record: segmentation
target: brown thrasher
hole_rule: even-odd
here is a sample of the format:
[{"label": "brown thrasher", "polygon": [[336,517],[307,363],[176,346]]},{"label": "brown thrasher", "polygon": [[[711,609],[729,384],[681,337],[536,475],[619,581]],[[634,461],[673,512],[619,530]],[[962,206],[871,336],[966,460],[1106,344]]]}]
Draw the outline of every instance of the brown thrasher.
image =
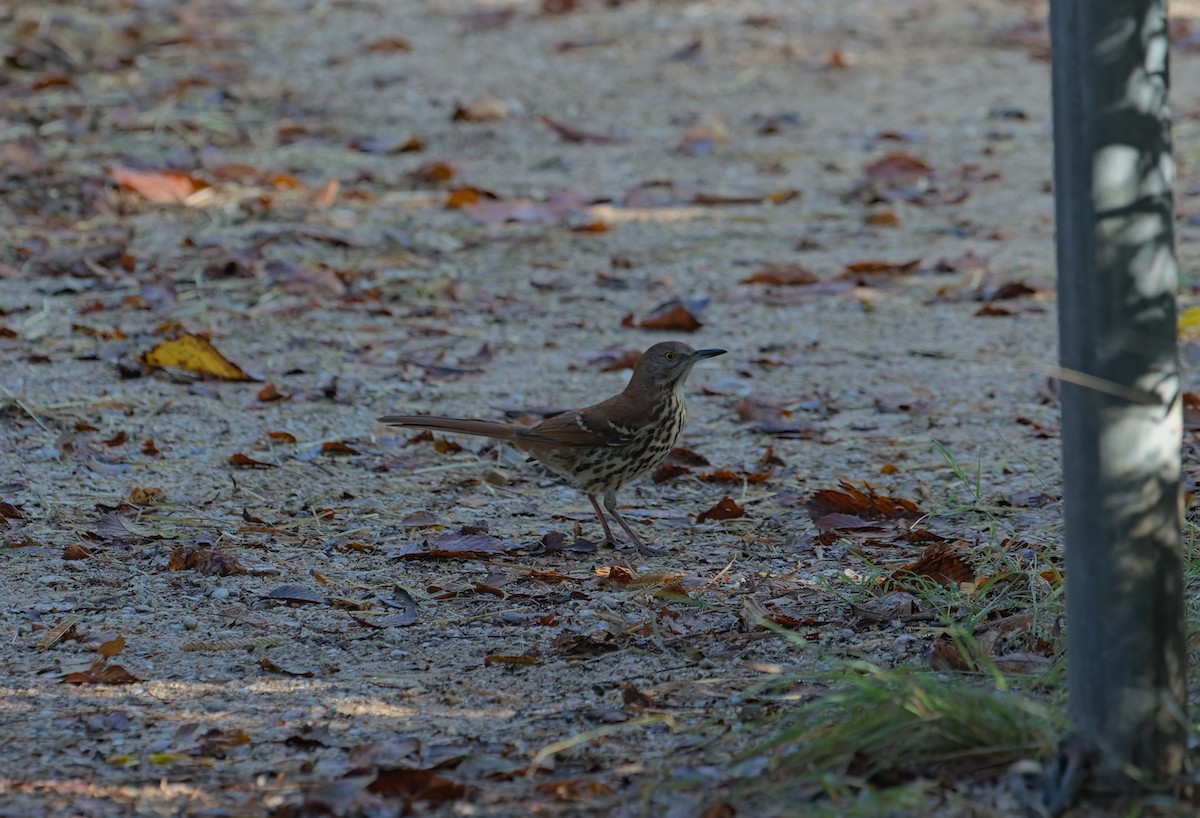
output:
[{"label": "brown thrasher", "polygon": [[603,527],[607,543],[614,544],[612,533],[596,497],[603,497],[604,506],[641,552],[657,553],[646,546],[618,512],[616,494],[624,484],[656,468],[667,457],[681,435],[687,417],[682,386],[697,361],[724,354],[722,349],[697,350],[681,342],[662,342],[651,347],[641,356],[625,389],[617,395],[595,405],[554,415],[531,427],[479,420],[413,415],[392,415],[379,418],[380,423],[486,437],[510,442],[514,447],[542,464],[563,481],[587,495]]}]

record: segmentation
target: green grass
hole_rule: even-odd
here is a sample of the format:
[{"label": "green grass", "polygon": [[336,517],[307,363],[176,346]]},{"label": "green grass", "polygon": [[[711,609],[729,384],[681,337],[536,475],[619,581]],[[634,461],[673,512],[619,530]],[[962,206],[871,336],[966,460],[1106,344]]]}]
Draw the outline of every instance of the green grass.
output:
[{"label": "green grass", "polygon": [[[1050,543],[1017,556],[999,538],[1025,539],[987,503],[981,466],[969,471],[943,445],[933,444],[956,478],[956,487],[935,512],[944,530],[950,524],[981,531],[982,537],[962,536],[977,545],[972,554],[986,582],[967,589],[914,578],[904,582],[922,612],[934,615],[919,627],[941,628],[972,672],[936,673],[924,663],[888,669],[847,647],[837,656],[817,656],[823,674],[777,678],[768,687],[747,694],[758,714],[739,728],[741,740],[752,745],[738,756],[735,767],[755,771],[745,777],[739,792],[747,805],[769,803],[772,815],[823,816],[910,816],[943,814],[939,805],[957,804],[953,814],[990,815],[986,806],[976,813],[970,803],[973,783],[997,782],[1017,760],[1048,761],[1067,728],[1065,638],[1058,626],[1065,611],[1064,587],[1040,576],[1049,563],[1061,566],[1061,549]],[[1200,697],[1200,525],[1189,523],[1185,529],[1186,623],[1190,650],[1189,690]],[[827,580],[826,587],[846,602],[863,602],[879,595],[880,582],[894,570],[863,561],[852,579],[844,575]],[[1164,794],[1132,798],[1103,815],[1187,815],[1190,808]],[[1021,651],[1034,644],[1051,659],[1048,669],[1026,677],[1003,673],[995,660],[1007,650]],[[1029,627],[989,639],[989,623],[1013,614],[1029,614]],[[1197,735],[1197,701],[1191,702],[1193,734]],[[813,646],[790,634],[793,643],[811,652]]]},{"label": "green grass", "polygon": [[[931,780],[996,776],[1019,758],[1048,758],[1065,723],[1056,709],[998,686],[989,678],[950,677],[914,668],[883,669],[866,662],[849,662],[841,669],[822,678],[830,691],[798,706],[782,709],[767,731],[769,736],[744,753],[741,758],[766,756],[766,774],[746,787],[747,797],[769,797],[774,804],[803,799],[795,814],[878,815],[929,801]],[[787,691],[779,688],[774,695],[787,696]]]}]

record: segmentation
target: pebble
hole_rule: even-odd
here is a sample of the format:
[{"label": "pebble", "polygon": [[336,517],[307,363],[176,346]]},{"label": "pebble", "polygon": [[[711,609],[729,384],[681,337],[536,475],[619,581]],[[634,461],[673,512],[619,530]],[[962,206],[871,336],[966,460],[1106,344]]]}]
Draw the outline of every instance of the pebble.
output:
[{"label": "pebble", "polygon": [[180,618],[180,624],[187,630],[195,630],[199,624],[198,620],[194,615],[186,614]]},{"label": "pebble", "polygon": [[210,595],[213,599],[221,600],[226,599],[230,596],[229,588],[219,587],[213,590]]}]

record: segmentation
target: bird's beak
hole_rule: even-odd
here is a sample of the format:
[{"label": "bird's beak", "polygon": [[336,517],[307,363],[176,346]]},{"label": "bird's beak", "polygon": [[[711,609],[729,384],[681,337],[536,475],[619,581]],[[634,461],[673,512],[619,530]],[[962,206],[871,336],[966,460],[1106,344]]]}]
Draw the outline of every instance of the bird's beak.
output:
[{"label": "bird's beak", "polygon": [[726,350],[722,349],[704,349],[702,350],[698,350],[693,353],[693,357],[698,359],[701,358],[709,358],[718,356],[726,353]]}]

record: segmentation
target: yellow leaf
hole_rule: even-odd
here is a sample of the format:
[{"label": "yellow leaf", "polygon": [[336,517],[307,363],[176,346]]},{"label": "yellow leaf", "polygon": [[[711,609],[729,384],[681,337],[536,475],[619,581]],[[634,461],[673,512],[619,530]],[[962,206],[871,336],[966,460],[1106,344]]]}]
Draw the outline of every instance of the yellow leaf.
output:
[{"label": "yellow leaf", "polygon": [[101,644],[98,649],[98,653],[103,657],[109,658],[117,655],[122,652],[125,647],[126,642],[124,636],[117,636],[116,638],[107,641]]},{"label": "yellow leaf", "polygon": [[205,339],[196,335],[186,334],[177,338],[162,342],[144,355],[143,360],[148,366],[182,370],[213,378],[235,381],[247,381],[254,380],[239,367],[228,360]]},{"label": "yellow leaf", "polygon": [[1185,310],[1179,315],[1177,325],[1179,337],[1193,339],[1200,338],[1200,306],[1194,306]]},{"label": "yellow leaf", "polygon": [[137,754],[119,754],[110,756],[105,760],[111,765],[125,767],[135,766],[140,763]]},{"label": "yellow leaf", "polygon": [[164,752],[152,754],[148,757],[148,761],[154,765],[163,766],[189,761],[191,760],[189,756],[177,753]]}]

